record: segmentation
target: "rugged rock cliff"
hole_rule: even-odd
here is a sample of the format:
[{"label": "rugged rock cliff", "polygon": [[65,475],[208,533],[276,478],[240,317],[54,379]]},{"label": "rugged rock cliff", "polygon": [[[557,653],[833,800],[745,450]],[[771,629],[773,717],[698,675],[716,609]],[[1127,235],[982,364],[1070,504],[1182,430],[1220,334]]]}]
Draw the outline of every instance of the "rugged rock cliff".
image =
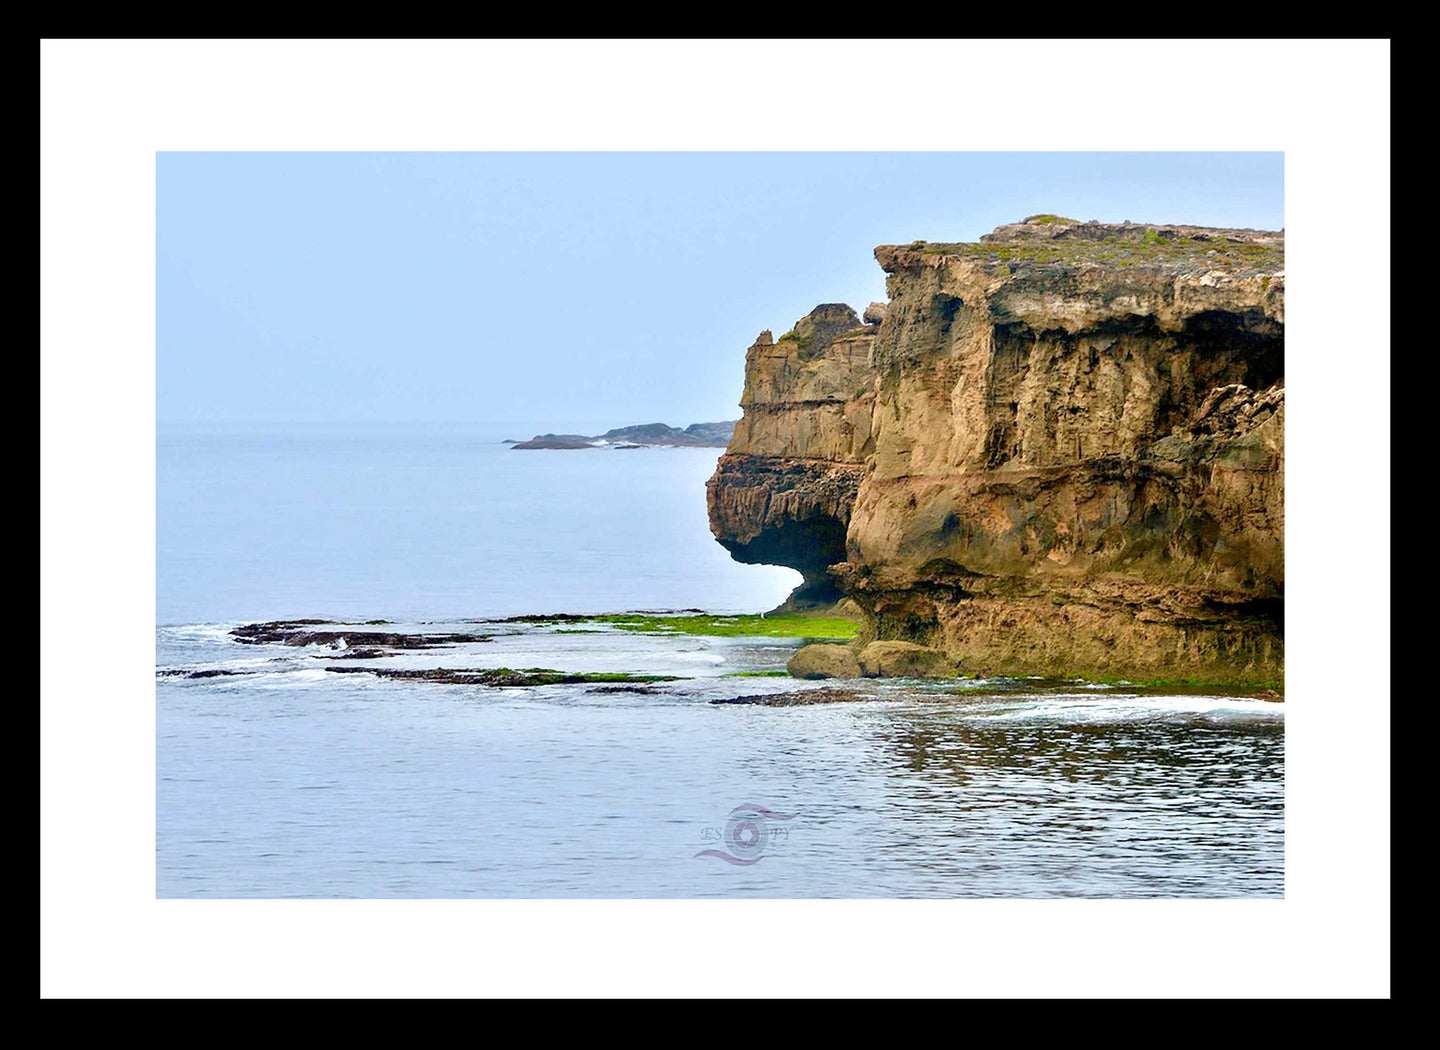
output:
[{"label": "rugged rock cliff", "polygon": [[878,325],[862,322],[848,305],[820,305],[777,341],[764,330],[747,352],[741,421],[707,488],[710,519],[715,537],[741,562],[788,565],[805,577],[788,604],[798,608],[832,602],[840,596],[827,568],[845,558],[846,531],[866,462],[872,452],[871,425],[874,379],[869,360]]},{"label": "rugged rock cliff", "polygon": [[[869,617],[864,639],[901,639],[941,650],[965,672],[1193,679],[1208,682],[1274,682],[1283,674],[1283,233],[1171,226],[1085,224],[1043,215],[996,231],[975,244],[917,244],[876,249],[892,300],[871,325],[814,348],[822,340],[756,343],[747,359],[745,415],[710,487],[711,525],[737,558],[794,565],[817,593],[820,560],[833,566],[828,575]],[[812,368],[846,376],[812,401],[803,379]],[[845,476],[822,501],[820,479]]]}]

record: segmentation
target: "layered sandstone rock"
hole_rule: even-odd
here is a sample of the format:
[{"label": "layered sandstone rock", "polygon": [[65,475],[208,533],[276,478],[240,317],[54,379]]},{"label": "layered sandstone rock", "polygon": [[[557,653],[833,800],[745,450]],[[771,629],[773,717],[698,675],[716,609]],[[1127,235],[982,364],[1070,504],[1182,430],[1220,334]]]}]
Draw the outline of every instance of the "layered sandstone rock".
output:
[{"label": "layered sandstone rock", "polygon": [[[722,540],[742,536],[749,559],[801,566],[811,582],[817,561],[830,560],[835,583],[867,613],[866,639],[902,640],[941,649],[966,672],[1193,679],[1208,682],[1273,682],[1283,674],[1283,233],[1132,224],[1106,225],[1042,216],[996,230],[976,244],[917,244],[876,249],[892,301],[870,315],[881,322],[847,338],[865,342],[873,386],[867,394],[837,386],[821,411],[796,393],[814,362],[796,345],[757,343],[747,359],[746,413],[710,490],[711,521]],[[792,470],[811,478],[812,463],[859,477],[853,505],[841,506],[846,486],[837,486],[824,506],[825,542],[811,543],[792,523],[821,513],[810,482],[786,485]],[[846,546],[838,553],[832,536],[843,521]]]},{"label": "layered sandstone rock", "polygon": [[777,341],[765,330],[747,352],[742,418],[706,489],[713,534],[740,562],[788,565],[803,573],[804,582],[787,603],[794,609],[826,603],[841,597],[826,569],[845,558],[845,535],[864,465],[871,452],[872,375],[870,352],[878,327],[863,324],[851,308],[839,303],[819,306]]},{"label": "layered sandstone rock", "polygon": [[862,673],[867,677],[887,677],[950,678],[956,677],[956,663],[942,651],[901,640],[878,640],[862,646],[857,654]]},{"label": "layered sandstone rock", "polygon": [[801,678],[858,678],[862,676],[862,666],[857,654],[850,646],[837,644],[812,644],[801,647],[788,661],[786,669],[791,676]]}]

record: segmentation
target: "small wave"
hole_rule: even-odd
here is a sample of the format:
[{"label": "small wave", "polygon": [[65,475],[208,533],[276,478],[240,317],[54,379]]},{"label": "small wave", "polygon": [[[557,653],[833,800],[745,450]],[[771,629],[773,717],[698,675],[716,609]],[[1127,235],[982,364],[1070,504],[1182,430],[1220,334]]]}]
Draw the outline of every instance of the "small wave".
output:
[{"label": "small wave", "polygon": [[233,641],[230,631],[239,624],[229,623],[203,623],[162,626],[156,629],[162,634],[175,641],[198,641],[229,642]]},{"label": "small wave", "polygon": [[678,662],[687,663],[701,663],[711,665],[718,665],[726,662],[725,657],[715,653],[700,651],[682,651],[671,654],[670,658]]},{"label": "small wave", "polygon": [[296,668],[259,673],[247,679],[258,687],[268,689],[290,689],[307,688],[317,684],[333,682],[338,676],[327,674],[324,668]]},{"label": "small wave", "polygon": [[988,720],[1005,721],[1045,720],[1096,723],[1195,717],[1223,718],[1240,717],[1284,718],[1284,701],[1269,701],[1246,697],[1115,694],[1102,695],[1077,693],[1001,701],[993,704],[976,704],[969,709],[971,713]]}]

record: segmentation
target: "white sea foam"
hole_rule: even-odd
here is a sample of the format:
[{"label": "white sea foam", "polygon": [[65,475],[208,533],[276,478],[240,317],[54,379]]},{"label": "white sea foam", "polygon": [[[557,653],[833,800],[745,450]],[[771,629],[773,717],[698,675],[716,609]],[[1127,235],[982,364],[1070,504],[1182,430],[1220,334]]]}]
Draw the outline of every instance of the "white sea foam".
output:
[{"label": "white sea foam", "polygon": [[175,641],[222,642],[232,642],[230,631],[239,624],[233,623],[198,623],[163,626],[158,629],[162,635]]},{"label": "white sea foam", "polygon": [[727,662],[725,657],[716,653],[704,651],[684,651],[675,653],[670,657],[678,663],[704,664],[716,667]]},{"label": "white sea foam", "polygon": [[991,720],[1011,721],[1048,720],[1076,723],[1085,722],[1113,722],[1192,717],[1224,718],[1237,717],[1284,718],[1284,704],[1247,697],[1075,693],[1032,697],[968,705],[967,712]]}]

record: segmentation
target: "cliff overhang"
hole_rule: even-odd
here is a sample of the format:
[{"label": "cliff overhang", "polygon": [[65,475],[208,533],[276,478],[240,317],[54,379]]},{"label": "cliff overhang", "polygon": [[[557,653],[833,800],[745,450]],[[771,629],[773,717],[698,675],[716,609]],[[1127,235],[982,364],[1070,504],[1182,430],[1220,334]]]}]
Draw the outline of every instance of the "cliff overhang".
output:
[{"label": "cliff overhang", "polygon": [[739,558],[799,567],[810,592],[852,596],[868,616],[866,639],[902,640],[941,649],[967,672],[1187,678],[1210,682],[1275,680],[1283,671],[1284,232],[1125,223],[1106,225],[1039,216],[968,243],[882,245],[874,254],[887,275],[888,306],[873,305],[863,326],[848,308],[821,307],[778,342],[763,334],[747,355],[745,413],[709,489],[711,521],[717,537]]}]

